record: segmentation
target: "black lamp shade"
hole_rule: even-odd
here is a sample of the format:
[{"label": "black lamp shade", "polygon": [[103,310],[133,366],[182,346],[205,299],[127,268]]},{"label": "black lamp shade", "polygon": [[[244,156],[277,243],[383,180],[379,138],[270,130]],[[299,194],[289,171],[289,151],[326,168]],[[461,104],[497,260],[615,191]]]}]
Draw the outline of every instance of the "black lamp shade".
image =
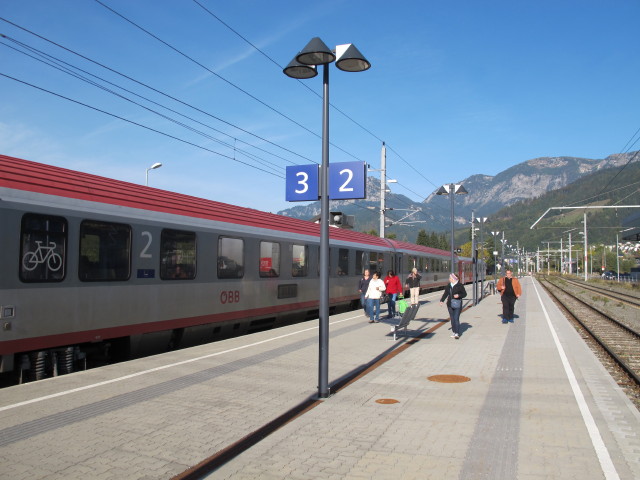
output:
[{"label": "black lamp shade", "polygon": [[326,45],[319,37],[313,37],[304,48],[296,57],[297,62],[306,65],[322,65],[330,63],[334,61],[336,57],[334,53]]},{"label": "black lamp shade", "polygon": [[336,47],[337,58],[336,62],[336,66],[341,70],[349,72],[359,72],[367,70],[371,67],[370,63],[353,44],[348,44],[346,45],[340,45]]},{"label": "black lamp shade", "polygon": [[306,79],[315,77],[317,74],[317,70],[315,65],[307,65],[299,63],[295,58],[283,69],[283,73],[288,76],[292,78],[299,79]]}]

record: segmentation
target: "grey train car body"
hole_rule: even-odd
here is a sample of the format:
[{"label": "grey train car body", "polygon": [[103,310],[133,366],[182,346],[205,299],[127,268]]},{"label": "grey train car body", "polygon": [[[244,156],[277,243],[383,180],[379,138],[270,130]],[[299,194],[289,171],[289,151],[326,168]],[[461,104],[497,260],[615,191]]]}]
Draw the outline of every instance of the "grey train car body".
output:
[{"label": "grey train car body", "polygon": [[[0,155],[0,322],[0,374],[26,371],[30,379],[73,371],[88,352],[107,352],[114,358],[131,358],[257,331],[318,316],[319,226],[314,223],[100,177]],[[403,281],[413,264],[421,270],[424,290],[446,284],[449,258],[448,252],[334,228],[330,232],[330,311],[358,307],[357,282],[364,268],[397,271]],[[462,273],[465,261],[457,259],[456,267]]]}]

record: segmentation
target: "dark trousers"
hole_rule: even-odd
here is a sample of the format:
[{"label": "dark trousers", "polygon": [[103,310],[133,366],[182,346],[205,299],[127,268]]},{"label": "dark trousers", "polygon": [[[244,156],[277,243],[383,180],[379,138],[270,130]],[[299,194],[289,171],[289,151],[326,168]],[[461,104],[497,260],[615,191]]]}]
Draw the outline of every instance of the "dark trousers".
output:
[{"label": "dark trousers", "polygon": [[503,320],[513,320],[514,316],[514,309],[516,300],[516,296],[508,296],[504,293],[501,297],[503,308]]},{"label": "dark trousers", "polygon": [[394,294],[388,294],[388,316],[393,318],[396,314],[396,301],[398,294],[396,293],[392,293]]},{"label": "dark trousers", "polygon": [[367,310],[371,321],[379,322],[380,317],[380,299],[376,299],[368,298],[367,301]]},{"label": "dark trousers", "polygon": [[447,305],[450,317],[452,333],[460,335],[460,321],[459,321],[462,308],[453,309],[450,305]]}]

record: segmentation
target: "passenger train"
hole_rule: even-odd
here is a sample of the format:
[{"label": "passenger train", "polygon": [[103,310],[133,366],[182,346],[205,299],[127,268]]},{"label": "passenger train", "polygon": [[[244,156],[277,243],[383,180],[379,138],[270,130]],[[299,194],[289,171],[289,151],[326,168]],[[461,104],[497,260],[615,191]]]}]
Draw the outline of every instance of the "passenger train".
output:
[{"label": "passenger train", "polygon": [[[319,257],[319,224],[0,155],[0,374],[28,381],[81,369],[88,356],[104,356],[108,361],[138,357],[318,317]],[[394,269],[403,281],[415,265],[422,276],[422,290],[439,288],[448,282],[450,252],[331,227],[330,232],[330,313],[359,306],[358,281],[364,268],[384,273]],[[456,258],[456,269],[463,282],[471,282],[471,258]]]}]

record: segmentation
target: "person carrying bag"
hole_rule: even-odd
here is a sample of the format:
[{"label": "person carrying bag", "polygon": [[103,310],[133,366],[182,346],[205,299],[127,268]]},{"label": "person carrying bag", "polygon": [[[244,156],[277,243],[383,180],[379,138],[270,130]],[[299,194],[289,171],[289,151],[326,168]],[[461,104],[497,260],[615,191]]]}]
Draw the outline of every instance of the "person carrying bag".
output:
[{"label": "person carrying bag", "polygon": [[451,320],[452,338],[459,339],[460,335],[460,324],[459,319],[462,308],[462,299],[466,297],[467,293],[465,288],[462,284],[458,282],[458,277],[452,272],[449,277],[450,283],[446,285],[440,301],[441,307],[446,298],[447,302],[447,306]]},{"label": "person carrying bag", "polygon": [[411,274],[407,278],[405,284],[405,288],[409,289],[410,293],[410,299],[411,305],[417,305],[419,302],[420,285],[421,277],[419,273],[417,272],[417,268],[413,268]]}]

